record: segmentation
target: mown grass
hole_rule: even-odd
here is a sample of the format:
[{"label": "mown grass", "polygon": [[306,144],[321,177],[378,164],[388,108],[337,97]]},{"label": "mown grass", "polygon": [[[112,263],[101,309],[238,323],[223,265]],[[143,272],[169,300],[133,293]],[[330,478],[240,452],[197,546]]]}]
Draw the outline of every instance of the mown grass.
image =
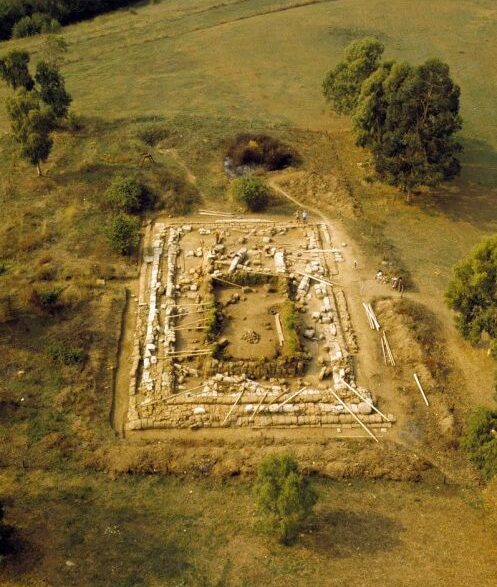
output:
[{"label": "mown grass", "polygon": [[[482,541],[483,509],[469,504],[476,497],[447,487],[371,482],[315,482],[320,497],[314,521],[303,531],[296,546],[287,549],[254,530],[255,510],[250,483],[234,480],[224,481],[164,478],[122,478],[112,481],[102,475],[78,476],[38,472],[24,475],[21,489],[13,476],[0,481],[0,495],[10,498],[6,521],[17,526],[23,549],[17,559],[9,560],[3,569],[2,580],[6,587],[45,583],[55,587],[204,586],[273,586],[385,585],[434,586],[449,582],[456,587],[470,584],[492,586],[496,559],[494,539],[487,534]],[[466,521],[463,527],[459,522],[462,515]],[[424,573],[418,573],[421,559]]]}]

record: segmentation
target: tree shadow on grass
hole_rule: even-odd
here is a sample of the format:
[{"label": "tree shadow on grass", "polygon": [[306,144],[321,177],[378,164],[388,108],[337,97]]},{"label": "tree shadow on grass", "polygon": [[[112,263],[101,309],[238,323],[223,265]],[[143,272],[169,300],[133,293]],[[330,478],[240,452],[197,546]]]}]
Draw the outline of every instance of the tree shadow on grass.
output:
[{"label": "tree shadow on grass", "polygon": [[416,196],[414,200],[417,206],[430,216],[442,215],[456,222],[466,222],[472,224],[480,230],[492,231],[497,229],[497,151],[488,143],[482,140],[467,138],[463,140],[464,153],[461,159],[462,169],[461,177],[450,183],[442,185],[440,189]]},{"label": "tree shadow on grass", "polygon": [[303,545],[316,551],[320,554],[341,558],[346,558],[358,554],[370,554],[389,551],[401,545],[400,533],[404,530],[403,526],[391,518],[375,512],[367,511],[359,513],[349,510],[337,509],[320,513],[302,540]]}]

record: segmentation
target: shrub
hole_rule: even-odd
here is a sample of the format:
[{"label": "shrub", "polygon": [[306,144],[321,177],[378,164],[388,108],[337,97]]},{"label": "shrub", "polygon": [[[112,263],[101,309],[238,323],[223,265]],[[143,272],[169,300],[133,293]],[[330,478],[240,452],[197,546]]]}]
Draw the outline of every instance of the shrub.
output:
[{"label": "shrub", "polygon": [[272,137],[261,134],[256,134],[244,133],[238,135],[228,150],[228,155],[236,167],[246,165],[257,165],[264,166],[268,171],[283,169],[299,162],[299,158],[295,151],[287,145]]},{"label": "shrub", "polygon": [[297,463],[292,457],[284,455],[274,455],[266,458],[259,464],[257,479],[254,488],[254,492],[260,517],[260,525],[261,529],[276,536],[281,543],[288,544],[294,541],[301,526],[310,516],[317,499],[317,495],[307,479],[301,476]]},{"label": "shrub", "polygon": [[150,202],[150,196],[146,187],[135,177],[118,175],[114,177],[110,185],[104,195],[105,204],[115,212],[119,212],[136,213],[146,208]]},{"label": "shrub", "polygon": [[140,224],[138,219],[129,216],[123,213],[120,213],[113,217],[108,228],[108,239],[112,248],[122,255],[130,255],[136,248],[139,242],[139,238]]},{"label": "shrub", "polygon": [[29,303],[36,308],[45,312],[53,313],[62,308],[63,304],[60,298],[62,291],[60,288],[48,289],[41,289],[33,288],[29,294]]},{"label": "shrub", "polygon": [[235,199],[246,206],[249,210],[254,212],[258,211],[262,211],[266,209],[269,203],[269,190],[266,184],[260,178],[253,176],[247,176],[235,180],[233,186],[233,191]]},{"label": "shrub", "polygon": [[54,33],[61,29],[60,23],[55,19],[46,14],[39,13],[35,13],[31,16],[26,16],[17,21],[12,30],[12,38],[19,38],[33,36],[42,33]]},{"label": "shrub", "polygon": [[469,419],[468,425],[462,440],[462,446],[475,466],[479,469],[486,480],[489,480],[497,474],[497,411],[481,407],[476,410]]}]

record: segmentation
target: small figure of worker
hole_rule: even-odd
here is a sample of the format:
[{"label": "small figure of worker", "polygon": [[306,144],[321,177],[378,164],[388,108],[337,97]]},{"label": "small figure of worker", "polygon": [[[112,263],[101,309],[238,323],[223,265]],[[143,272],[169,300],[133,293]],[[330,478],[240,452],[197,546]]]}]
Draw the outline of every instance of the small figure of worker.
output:
[{"label": "small figure of worker", "polygon": [[302,213],[302,221],[305,225],[307,223],[307,219],[308,215],[306,210],[303,210]]},{"label": "small figure of worker", "polygon": [[357,269],[358,267],[358,265],[357,260],[354,260],[354,269]]},{"label": "small figure of worker", "polygon": [[300,223],[301,220],[300,211],[298,208],[295,213],[295,219],[297,223]]}]

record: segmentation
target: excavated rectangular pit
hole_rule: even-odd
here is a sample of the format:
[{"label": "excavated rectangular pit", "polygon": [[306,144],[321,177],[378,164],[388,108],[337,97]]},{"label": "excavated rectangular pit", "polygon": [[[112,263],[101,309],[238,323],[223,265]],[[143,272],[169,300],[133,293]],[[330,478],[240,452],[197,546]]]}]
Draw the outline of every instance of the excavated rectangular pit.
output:
[{"label": "excavated rectangular pit", "polygon": [[389,425],[374,410],[372,392],[356,385],[351,356],[357,349],[343,292],[331,284],[343,255],[342,251],[334,247],[327,226],[323,224],[293,224],[245,219],[231,219],[202,224],[155,223],[150,231],[141,270],[139,299],[130,379],[127,430],[140,430],[154,428],[203,428],[229,426],[267,427],[276,426],[360,426],[359,421],[373,427]]}]

